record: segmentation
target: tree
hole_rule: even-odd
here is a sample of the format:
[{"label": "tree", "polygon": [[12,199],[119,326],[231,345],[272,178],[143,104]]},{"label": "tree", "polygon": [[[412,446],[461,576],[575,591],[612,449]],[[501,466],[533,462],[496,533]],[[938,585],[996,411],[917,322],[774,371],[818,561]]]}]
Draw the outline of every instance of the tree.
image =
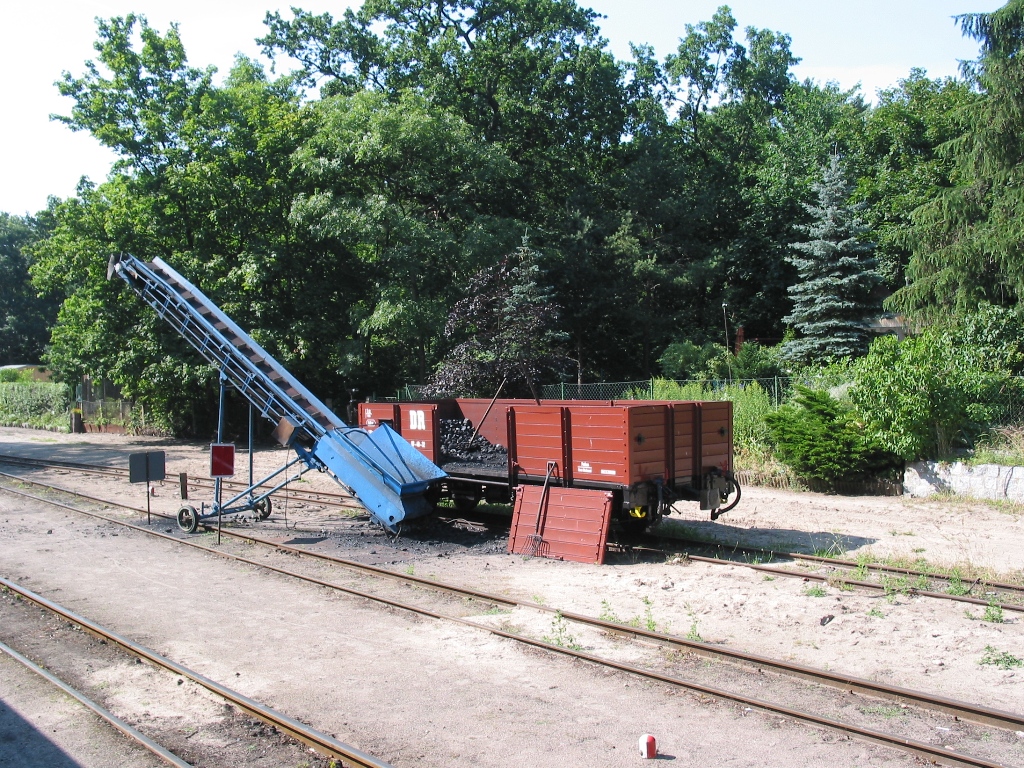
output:
[{"label": "tree", "polygon": [[360,337],[372,346],[378,362],[392,365],[400,378],[424,382],[439,354],[445,319],[470,276],[514,244],[517,223],[494,210],[494,200],[515,181],[517,170],[498,145],[484,142],[458,114],[438,106],[410,90],[393,103],[381,94],[363,91],[353,96],[333,96],[319,101],[312,110],[316,129],[294,156],[303,184],[293,203],[292,220],[312,236],[354,255],[363,288],[349,311]]},{"label": "tree", "polygon": [[863,213],[877,240],[876,254],[880,273],[890,291],[905,286],[905,272],[911,253],[907,238],[914,210],[941,194],[950,186],[954,171],[954,163],[948,152],[939,148],[964,134],[966,112],[981,97],[969,83],[951,78],[932,80],[920,69],[914,69],[895,86],[879,92],[877,104],[865,114],[861,169],[853,199],[866,204]]},{"label": "tree", "polygon": [[966,68],[966,73],[981,91],[981,98],[967,102],[961,110],[967,129],[942,147],[953,161],[949,184],[914,211],[910,240],[913,251],[907,270],[909,283],[889,299],[891,308],[927,316],[968,312],[981,301],[1010,306],[1024,294],[1024,100],[1024,0],[1011,0],[995,12],[958,16],[964,33],[982,43],[980,60]]},{"label": "tree", "polygon": [[861,478],[872,469],[888,464],[879,445],[868,435],[853,410],[839,402],[826,391],[812,389],[797,385],[793,401],[764,416],[782,461],[801,477],[823,481],[833,487],[837,480]]},{"label": "tree", "polygon": [[543,373],[560,372],[565,360],[559,346],[565,337],[556,330],[558,312],[550,297],[539,285],[538,255],[524,244],[497,264],[478,273],[470,281],[467,298],[456,304],[449,316],[445,331],[449,338],[462,339],[441,362],[431,379],[429,387],[434,394],[449,396],[491,396],[500,389],[508,396],[528,394],[539,400],[539,379]]},{"label": "tree", "polygon": [[863,355],[867,350],[869,340],[865,318],[877,306],[873,293],[880,280],[872,253],[873,245],[863,241],[868,229],[857,216],[857,210],[848,203],[851,187],[847,184],[839,158],[833,155],[831,163],[823,172],[822,179],[814,188],[818,196],[818,206],[807,206],[815,221],[801,229],[813,239],[792,245],[796,255],[789,257],[799,272],[800,281],[788,290],[795,301],[793,312],[784,319],[795,326],[800,336],[784,346],[787,358],[804,362],[819,362],[840,358]]},{"label": "tree", "polygon": [[30,280],[28,247],[41,236],[40,222],[0,212],[0,365],[41,362],[44,348],[49,339],[49,332],[56,316],[57,304],[53,297],[38,295]]},{"label": "tree", "polygon": [[33,278],[38,288],[64,297],[49,356],[50,364],[69,378],[85,373],[113,379],[127,396],[175,415],[177,428],[188,428],[190,412],[201,419],[216,408],[216,373],[121,284],[106,281],[106,263],[112,252],[127,251],[145,259],[160,256],[202,289],[257,340],[317,392],[329,397],[358,376],[362,358],[351,346],[351,320],[336,308],[349,305],[359,283],[350,277],[348,254],[317,242],[289,219],[295,188],[291,156],[308,135],[309,124],[291,79],[270,81],[259,65],[240,58],[222,86],[213,85],[213,71],[190,67],[175,27],[161,35],[138,16],[98,21],[97,60],[88,62],[81,78],[66,72],[59,88],[75,101],[70,114],[62,118],[72,129],[88,131],[121,157],[106,183],[81,185],[75,198],[54,202],[46,215],[53,224],[47,236],[34,246]]}]

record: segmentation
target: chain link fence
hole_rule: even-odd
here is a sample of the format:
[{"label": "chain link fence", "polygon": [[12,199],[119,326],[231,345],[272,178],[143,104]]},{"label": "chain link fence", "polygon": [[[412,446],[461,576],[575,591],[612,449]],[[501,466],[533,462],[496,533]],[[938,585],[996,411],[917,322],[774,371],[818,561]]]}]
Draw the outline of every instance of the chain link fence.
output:
[{"label": "chain link fence", "polygon": [[704,379],[676,380],[655,379],[636,381],[577,384],[566,383],[542,386],[542,397],[546,399],[575,400],[609,400],[706,399],[708,393],[720,392],[731,386],[744,389],[756,383],[768,394],[776,408],[788,400],[794,379],[788,377],[772,377],[770,378],[722,380]]}]

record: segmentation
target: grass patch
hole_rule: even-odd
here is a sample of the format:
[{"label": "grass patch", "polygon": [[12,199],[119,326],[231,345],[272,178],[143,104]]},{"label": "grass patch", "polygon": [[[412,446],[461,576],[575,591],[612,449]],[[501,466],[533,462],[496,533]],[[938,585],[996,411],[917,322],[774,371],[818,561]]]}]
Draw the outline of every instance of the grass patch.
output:
[{"label": "grass patch", "polygon": [[818,583],[813,585],[809,585],[803,589],[803,593],[805,596],[816,597],[826,597],[828,593],[826,589]]},{"label": "grass patch", "polygon": [[905,716],[906,712],[903,708],[897,705],[879,705],[875,706],[866,706],[858,708],[863,714],[874,715],[879,715],[888,719]]}]

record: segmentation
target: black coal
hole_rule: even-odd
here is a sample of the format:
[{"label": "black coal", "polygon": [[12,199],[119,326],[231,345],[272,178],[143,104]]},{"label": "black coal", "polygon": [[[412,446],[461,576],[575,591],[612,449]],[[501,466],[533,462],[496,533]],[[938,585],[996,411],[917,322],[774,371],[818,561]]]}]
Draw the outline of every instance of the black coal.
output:
[{"label": "black coal", "polygon": [[446,464],[453,462],[506,466],[508,462],[508,451],[504,446],[491,444],[484,436],[478,434],[473,439],[474,427],[468,419],[440,419],[441,463]]}]

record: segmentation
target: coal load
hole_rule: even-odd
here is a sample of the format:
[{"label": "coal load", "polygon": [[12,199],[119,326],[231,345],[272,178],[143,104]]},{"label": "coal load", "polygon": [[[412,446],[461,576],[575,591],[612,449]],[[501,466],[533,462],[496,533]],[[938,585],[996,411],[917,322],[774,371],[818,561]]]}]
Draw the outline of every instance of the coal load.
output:
[{"label": "coal load", "polygon": [[504,467],[508,464],[508,452],[504,446],[491,444],[486,438],[479,434],[473,439],[474,428],[470,420],[456,419],[440,419],[441,464],[455,463]]}]

